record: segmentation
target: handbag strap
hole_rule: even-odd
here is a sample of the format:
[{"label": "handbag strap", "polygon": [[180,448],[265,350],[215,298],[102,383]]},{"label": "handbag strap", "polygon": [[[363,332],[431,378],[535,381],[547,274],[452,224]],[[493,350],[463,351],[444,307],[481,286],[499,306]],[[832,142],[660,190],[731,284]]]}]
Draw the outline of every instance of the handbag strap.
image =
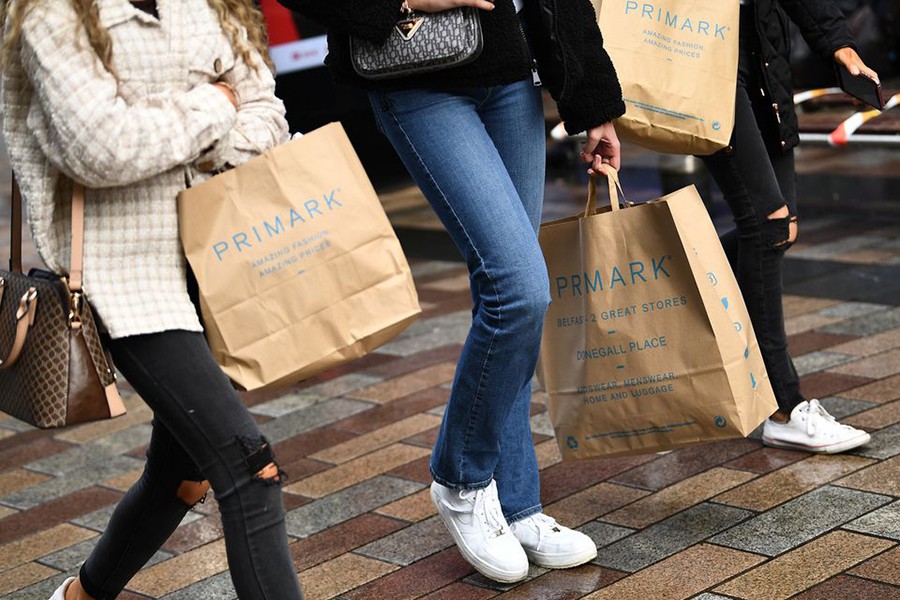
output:
[{"label": "handbag strap", "polygon": [[[85,189],[83,185],[73,181],[71,209],[71,233],[69,287],[72,292],[81,292],[83,275],[83,257]],[[12,179],[11,210],[10,271],[22,274],[22,195],[14,172]]]}]

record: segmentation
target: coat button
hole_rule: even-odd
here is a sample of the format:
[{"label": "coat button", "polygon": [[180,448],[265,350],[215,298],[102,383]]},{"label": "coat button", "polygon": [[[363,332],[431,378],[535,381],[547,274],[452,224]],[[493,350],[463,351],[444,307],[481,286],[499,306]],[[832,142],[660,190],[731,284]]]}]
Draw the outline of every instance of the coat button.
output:
[{"label": "coat button", "polygon": [[213,161],[209,160],[200,162],[197,166],[198,170],[205,173],[209,173],[214,171],[215,167]]},{"label": "coat button", "polygon": [[781,147],[784,148],[786,147],[787,143],[785,140],[782,140],[781,143]]},{"label": "coat button", "polygon": [[216,58],[214,62],[214,69],[217,74],[221,74],[222,68],[222,63],[221,59],[217,58]]}]

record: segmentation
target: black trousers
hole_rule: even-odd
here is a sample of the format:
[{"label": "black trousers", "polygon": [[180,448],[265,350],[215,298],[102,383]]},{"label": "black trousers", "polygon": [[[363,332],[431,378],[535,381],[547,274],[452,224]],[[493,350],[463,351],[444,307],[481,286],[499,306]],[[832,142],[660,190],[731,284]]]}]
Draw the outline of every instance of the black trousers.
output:
[{"label": "black trousers", "polygon": [[[741,17],[739,61],[734,130],[729,148],[702,159],[719,186],[733,214],[736,229],[721,238],[741,289],[780,410],[788,413],[803,400],[799,388],[799,379],[788,350],[784,325],[782,268],[784,253],[789,247],[789,222],[797,219],[796,180],[793,150],[782,150],[770,101],[762,92],[758,37],[748,10],[742,6]],[[786,206],[789,211],[789,217],[772,219],[767,216]]]},{"label": "black trousers", "polygon": [[170,331],[106,341],[117,367],[154,412],[153,427],[144,473],[116,507],[108,526],[79,574],[84,590],[97,600],[114,599],[178,526],[190,506],[178,497],[178,487],[185,481],[209,480],[220,508],[230,572],[239,597],[243,600],[260,599],[296,600],[302,597],[288,548],[279,479],[264,479],[256,475],[275,459],[271,449],[257,425],[214,360],[202,334],[184,331]]}]

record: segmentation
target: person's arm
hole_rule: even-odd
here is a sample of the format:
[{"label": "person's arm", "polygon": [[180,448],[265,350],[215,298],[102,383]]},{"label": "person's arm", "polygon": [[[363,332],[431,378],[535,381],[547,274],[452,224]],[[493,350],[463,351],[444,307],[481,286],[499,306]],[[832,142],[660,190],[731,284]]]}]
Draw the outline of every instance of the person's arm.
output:
[{"label": "person's arm", "polygon": [[236,110],[225,93],[212,84],[204,84],[184,93],[168,97],[152,97],[129,106],[119,94],[117,81],[102,65],[86,41],[78,38],[78,26],[72,9],[60,7],[53,10],[66,11],[64,26],[60,26],[59,14],[50,20],[37,10],[30,12],[23,26],[20,55],[24,70],[30,81],[37,104],[28,120],[37,119],[43,122],[34,128],[35,137],[49,161],[73,179],[93,188],[127,185],[191,162],[232,128],[236,119]]},{"label": "person's arm", "polygon": [[215,171],[240,164],[289,138],[288,124],[285,119],[285,109],[281,100],[275,96],[275,79],[256,50],[251,52],[256,69],[246,64],[239,53],[236,57],[235,66],[221,78],[233,89],[238,107],[236,121],[233,127],[207,151],[194,162],[201,171]]}]

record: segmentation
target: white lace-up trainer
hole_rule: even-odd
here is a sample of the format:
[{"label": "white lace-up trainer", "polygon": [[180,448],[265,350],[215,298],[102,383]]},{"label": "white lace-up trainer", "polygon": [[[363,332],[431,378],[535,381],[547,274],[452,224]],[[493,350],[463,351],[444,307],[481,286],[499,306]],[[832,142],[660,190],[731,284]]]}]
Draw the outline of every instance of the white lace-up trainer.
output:
[{"label": "white lace-up trainer", "polygon": [[69,577],[57,588],[49,600],[65,600],[65,595],[66,591],[69,586],[75,579],[75,577]]},{"label": "white lace-up trainer", "polygon": [[475,490],[453,490],[434,481],[431,486],[431,496],[440,516],[465,559],[483,575],[493,580],[506,583],[516,582],[525,578],[528,572],[528,559],[521,545],[513,535],[502,513],[495,481],[486,488]]},{"label": "white lace-up trainer", "polygon": [[513,534],[520,543],[529,559],[536,565],[547,568],[568,568],[584,564],[597,556],[597,547],[591,538],[580,532],[559,525],[553,518],[542,513],[538,513],[510,524]]},{"label": "white lace-up trainer", "polygon": [[762,440],[765,445],[788,448],[820,453],[839,453],[862,445],[870,441],[871,437],[867,432],[840,423],[822,407],[817,398],[801,403],[792,410],[789,421],[783,424],[769,419],[765,421]]}]

